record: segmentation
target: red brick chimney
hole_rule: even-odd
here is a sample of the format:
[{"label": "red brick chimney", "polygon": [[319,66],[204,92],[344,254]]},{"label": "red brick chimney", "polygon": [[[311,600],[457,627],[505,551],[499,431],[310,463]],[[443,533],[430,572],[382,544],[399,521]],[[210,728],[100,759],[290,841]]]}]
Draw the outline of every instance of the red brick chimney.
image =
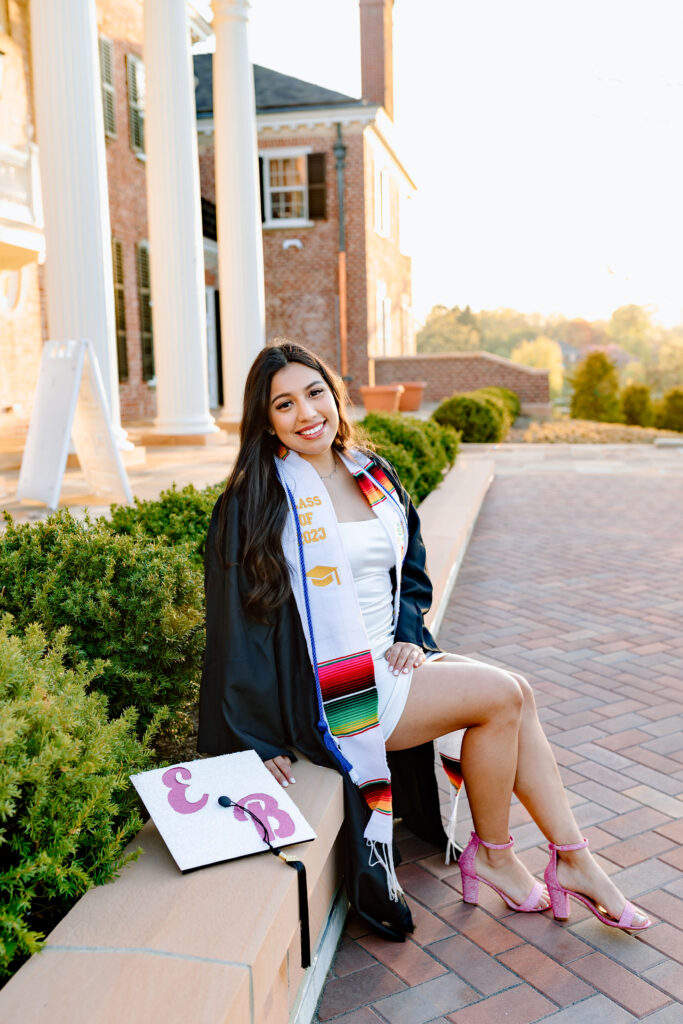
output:
[{"label": "red brick chimney", "polygon": [[360,4],[361,67],[362,75],[362,97],[383,106],[389,117],[393,120],[393,0],[359,0]]}]

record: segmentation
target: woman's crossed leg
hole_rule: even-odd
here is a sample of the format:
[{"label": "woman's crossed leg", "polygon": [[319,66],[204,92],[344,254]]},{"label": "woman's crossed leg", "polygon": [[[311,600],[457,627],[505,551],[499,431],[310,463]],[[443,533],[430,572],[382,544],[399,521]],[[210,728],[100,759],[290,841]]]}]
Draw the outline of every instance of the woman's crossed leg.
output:
[{"label": "woman's crossed leg", "polygon": [[[559,845],[580,843],[582,837],[570,806],[552,751],[538,718],[532,689],[523,676],[463,656],[447,654],[441,660],[428,662],[414,670],[409,696],[400,720],[387,741],[387,750],[397,750],[423,743],[457,729],[466,729],[461,752],[462,769],[476,834],[488,843],[503,844],[508,841],[510,801],[514,792],[548,840]],[[558,854],[558,879],[564,887],[584,894],[606,910],[607,915],[618,921],[626,900],[586,849]],[[511,850],[493,851],[480,846],[476,858],[477,873],[503,890],[515,903],[521,903],[529,894],[534,879]],[[633,922],[635,927],[642,926],[646,918],[642,913]],[[545,894],[540,904],[549,905]]]}]

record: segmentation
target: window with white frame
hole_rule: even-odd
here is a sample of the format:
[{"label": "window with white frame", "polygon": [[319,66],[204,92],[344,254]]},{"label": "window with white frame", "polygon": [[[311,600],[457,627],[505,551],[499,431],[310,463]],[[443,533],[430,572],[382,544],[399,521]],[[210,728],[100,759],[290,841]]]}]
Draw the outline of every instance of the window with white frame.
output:
[{"label": "window with white frame", "polygon": [[374,224],[376,233],[384,237],[388,237],[390,233],[390,178],[388,169],[375,162],[374,171]]},{"label": "window with white frame", "polygon": [[308,201],[307,152],[299,152],[283,151],[281,152],[262,153],[263,171],[264,218],[266,223],[287,221],[300,224],[308,221]]}]

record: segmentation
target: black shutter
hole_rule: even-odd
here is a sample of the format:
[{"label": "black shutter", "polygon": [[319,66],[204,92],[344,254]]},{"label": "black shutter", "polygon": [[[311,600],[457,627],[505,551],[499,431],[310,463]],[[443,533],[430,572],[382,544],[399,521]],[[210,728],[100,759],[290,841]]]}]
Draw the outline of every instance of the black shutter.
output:
[{"label": "black shutter", "polygon": [[112,256],[114,283],[115,313],[118,373],[119,382],[122,383],[128,380],[128,362],[127,357],[124,278],[123,249],[121,240],[112,238]]},{"label": "black shutter", "polygon": [[265,220],[264,184],[264,162],[262,157],[258,157],[259,167],[259,175],[260,195],[261,217],[262,224]]},{"label": "black shutter", "polygon": [[307,156],[308,196],[308,215],[310,220],[326,219],[326,153],[314,153]]},{"label": "black shutter", "polygon": [[144,98],[141,94],[140,85],[138,78],[144,71],[141,60],[133,54],[128,53],[126,57],[129,113],[129,136],[131,149],[135,152],[144,152]]},{"label": "black shutter", "polygon": [[100,36],[99,43],[100,68],[102,93],[105,135],[109,137],[116,137],[115,93],[114,88],[114,48],[112,39]]},{"label": "black shutter", "polygon": [[142,377],[145,382],[151,380],[154,376],[153,330],[152,321],[149,255],[147,243],[140,243],[137,247],[137,266],[141,353],[142,359]]},{"label": "black shutter", "polygon": [[201,199],[201,211],[202,219],[203,237],[217,242],[216,205],[203,197]]}]

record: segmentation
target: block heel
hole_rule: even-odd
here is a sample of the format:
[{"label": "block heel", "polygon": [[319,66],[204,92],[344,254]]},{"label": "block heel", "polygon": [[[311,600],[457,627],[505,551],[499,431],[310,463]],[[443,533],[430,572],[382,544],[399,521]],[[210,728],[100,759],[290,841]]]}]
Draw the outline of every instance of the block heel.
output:
[{"label": "block heel", "polygon": [[[622,912],[618,920],[607,916],[592,899],[581,893],[567,889],[559,883],[557,876],[557,853],[582,850],[588,848],[588,840],[584,838],[580,843],[561,845],[549,843],[550,858],[544,873],[544,878],[550,897],[551,905],[555,919],[567,920],[570,914],[569,898],[570,896],[585,906],[605,925],[627,931],[640,931],[650,927],[650,920],[630,902],[626,901]],[[638,913],[645,918],[645,924],[633,924]]]},{"label": "block heel", "polygon": [[499,850],[510,849],[515,842],[511,836],[507,844],[494,844],[483,841],[473,830],[470,841],[459,857],[458,862],[461,874],[463,901],[469,904],[478,905],[479,901],[479,882],[483,883],[495,891],[511,910],[527,913],[545,911],[546,907],[539,905],[543,897],[544,887],[540,882],[535,881],[527,898],[520,904],[516,904],[500,889],[496,885],[477,875],[475,867],[476,853],[480,845],[488,849]]}]

